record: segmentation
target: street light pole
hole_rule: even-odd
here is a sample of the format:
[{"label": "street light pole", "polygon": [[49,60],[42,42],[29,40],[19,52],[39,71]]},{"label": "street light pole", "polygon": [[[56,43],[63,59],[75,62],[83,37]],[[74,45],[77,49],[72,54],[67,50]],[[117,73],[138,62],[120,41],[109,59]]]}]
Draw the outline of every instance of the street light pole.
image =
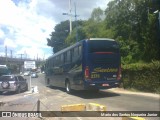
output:
[{"label": "street light pole", "polygon": [[7,65],[8,60],[7,59],[8,55],[7,57],[7,46],[5,46],[5,53],[6,63]]},{"label": "street light pole", "polygon": [[70,22],[70,36],[72,32],[72,22],[71,9],[71,0],[69,0],[69,10]]},{"label": "street light pole", "polygon": [[76,28],[76,42],[78,42],[78,38],[77,25],[77,18],[76,7],[76,3],[74,3],[75,7],[75,16]]}]

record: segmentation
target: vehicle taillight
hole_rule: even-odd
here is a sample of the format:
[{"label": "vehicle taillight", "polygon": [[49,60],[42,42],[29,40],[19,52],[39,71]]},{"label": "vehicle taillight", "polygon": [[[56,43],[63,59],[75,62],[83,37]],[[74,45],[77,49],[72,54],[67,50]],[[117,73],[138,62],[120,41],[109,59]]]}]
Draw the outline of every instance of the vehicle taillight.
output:
[{"label": "vehicle taillight", "polygon": [[85,79],[90,79],[89,69],[88,65],[85,69]]},{"label": "vehicle taillight", "polygon": [[121,78],[121,65],[118,70],[117,79],[118,80],[122,79]]},{"label": "vehicle taillight", "polygon": [[113,52],[94,52],[97,54],[113,54]]}]

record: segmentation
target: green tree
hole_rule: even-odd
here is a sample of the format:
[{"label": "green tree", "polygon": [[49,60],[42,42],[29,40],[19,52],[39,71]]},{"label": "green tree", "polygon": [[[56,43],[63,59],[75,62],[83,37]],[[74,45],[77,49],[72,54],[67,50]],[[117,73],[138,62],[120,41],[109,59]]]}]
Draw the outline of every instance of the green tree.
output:
[{"label": "green tree", "polygon": [[[77,42],[78,41],[82,40],[81,40],[86,38],[86,34],[82,26],[78,26],[78,27],[73,29],[72,34],[68,36],[68,37],[66,38],[65,43],[67,44],[67,46],[69,46]],[[75,40],[78,39],[78,40]],[[76,30],[76,29],[78,29]],[[77,33],[76,33],[77,32]],[[77,35],[77,36],[76,35]],[[77,38],[76,38],[77,37]]]},{"label": "green tree", "polygon": [[[156,31],[151,29],[151,28],[155,28],[153,23],[155,23],[153,18],[149,18],[152,16],[148,16],[149,2],[146,0],[114,0],[109,3],[108,6],[105,11],[106,15],[105,23],[106,29],[112,29],[114,32],[114,39],[118,40],[120,42],[121,48],[122,58],[123,56],[124,60],[130,60],[127,62],[135,62],[141,60],[147,61],[151,61],[153,59],[157,59],[156,56],[158,56],[157,51],[157,44],[155,36],[157,36]],[[146,57],[146,53],[148,54]],[[126,62],[128,61],[123,61]]]},{"label": "green tree", "polygon": [[47,38],[47,43],[48,41],[47,45],[53,47],[53,53],[55,53],[62,49],[66,47],[65,40],[69,34],[69,21],[65,21],[61,22],[62,23],[56,25],[54,29],[54,32],[51,33],[50,38]]},{"label": "green tree", "polygon": [[[160,37],[159,36],[160,28],[158,28],[159,23],[158,22],[158,16],[152,13],[156,10],[159,9],[159,4],[155,5],[153,1],[149,0],[114,0],[110,2],[109,2],[107,8],[106,6],[105,15],[104,12],[99,8],[97,8],[93,9],[91,16],[88,20],[84,21],[77,21],[77,29],[76,27],[76,23],[74,20],[73,25],[73,31],[71,35],[67,32],[65,31],[69,29],[69,26],[68,21],[61,22],[60,24],[56,25],[55,30],[51,35],[51,39],[47,39],[48,41],[48,45],[54,48],[54,52],[56,52],[62,49],[67,46],[74,44],[75,42],[86,38],[97,37],[101,37],[112,38],[116,40],[120,43],[122,59],[123,64],[141,61],[151,62],[149,61],[154,60],[159,60],[160,58],[160,46],[159,42]],[[78,39],[76,39],[77,37],[76,37],[78,32]]]},{"label": "green tree", "polygon": [[93,37],[101,37],[101,34],[104,34],[100,31],[103,31],[103,23],[104,17],[103,10],[99,8],[95,8],[95,10],[94,8],[91,14],[91,16],[88,21],[87,20],[84,26],[84,30],[86,34],[86,35],[88,38]]},{"label": "green tree", "polygon": [[96,22],[101,22],[102,21],[104,16],[103,11],[102,9],[98,7],[99,8],[94,8],[91,14],[90,20],[92,20]]}]

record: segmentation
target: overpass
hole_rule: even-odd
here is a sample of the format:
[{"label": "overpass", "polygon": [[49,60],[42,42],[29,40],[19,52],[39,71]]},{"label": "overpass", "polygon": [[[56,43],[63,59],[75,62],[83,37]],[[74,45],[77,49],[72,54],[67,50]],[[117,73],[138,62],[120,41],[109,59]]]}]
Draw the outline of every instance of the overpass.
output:
[{"label": "overpass", "polygon": [[0,60],[0,64],[2,64],[6,65],[10,68],[14,70],[14,72],[20,72],[24,70],[24,61],[35,61],[36,62],[36,66],[38,67],[42,67],[41,66],[44,62],[44,60],[38,59],[40,60],[29,59],[17,58],[3,57],[1,55]]}]

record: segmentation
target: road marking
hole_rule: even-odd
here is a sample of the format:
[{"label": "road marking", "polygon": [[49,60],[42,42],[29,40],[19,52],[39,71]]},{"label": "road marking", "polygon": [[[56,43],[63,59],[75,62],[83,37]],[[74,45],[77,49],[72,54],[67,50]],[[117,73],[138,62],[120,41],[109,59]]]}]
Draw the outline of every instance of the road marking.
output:
[{"label": "road marking", "polygon": [[29,93],[23,96],[26,97],[31,95],[38,94],[36,93]]}]

